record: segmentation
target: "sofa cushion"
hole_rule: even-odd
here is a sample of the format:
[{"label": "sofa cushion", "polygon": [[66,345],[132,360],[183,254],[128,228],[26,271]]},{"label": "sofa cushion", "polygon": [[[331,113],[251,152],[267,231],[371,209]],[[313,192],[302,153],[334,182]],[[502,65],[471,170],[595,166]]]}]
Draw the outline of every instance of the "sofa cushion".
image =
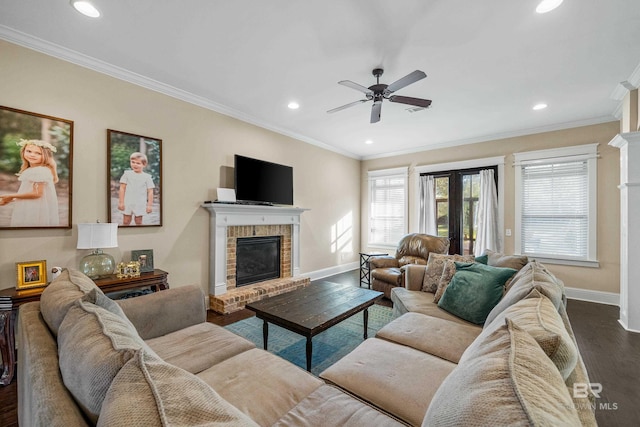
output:
[{"label": "sofa cushion", "polygon": [[[256,348],[241,353],[223,361],[196,375],[216,391],[223,398],[248,416],[260,425],[270,426],[282,417],[323,384],[321,380],[307,372],[279,357],[261,349]],[[269,402],[263,405],[259,402]]]},{"label": "sofa cushion", "polygon": [[433,396],[444,379],[454,370],[455,364],[440,358],[406,346],[376,338],[371,338],[366,340],[350,353],[321,373],[320,377],[359,397],[393,415],[410,425],[420,425]]},{"label": "sofa cushion", "polygon": [[564,285],[554,277],[544,266],[533,260],[520,270],[513,279],[509,289],[502,299],[491,311],[487,317],[486,323],[490,323],[504,310],[527,296],[533,289],[537,289],[540,293],[546,296],[554,305],[557,309],[564,304]]},{"label": "sofa cushion", "polygon": [[179,367],[193,374],[201,372],[210,367],[242,352],[255,348],[255,344],[221,327],[207,322],[203,322],[160,337],[145,341],[163,360]]},{"label": "sofa cushion", "polygon": [[460,255],[456,254],[452,255],[435,253],[430,253],[429,256],[423,280],[423,284],[422,291],[435,293],[444,269],[445,260],[450,260],[464,262],[473,262],[475,258],[473,255]]},{"label": "sofa cushion", "polygon": [[101,294],[102,292],[91,279],[79,271],[72,269],[64,269],[61,274],[48,285],[42,293],[40,299],[42,316],[54,335],[57,335],[60,326],[67,312],[73,303],[94,289]]},{"label": "sofa cushion", "polygon": [[105,397],[97,424],[99,427],[158,426],[211,426],[215,425],[234,426],[258,426],[253,421],[219,396],[211,387],[195,376],[179,368],[165,362],[141,349],[125,364],[115,377]]},{"label": "sofa cushion", "polygon": [[395,287],[391,292],[391,299],[393,303],[393,309],[394,317],[397,317],[408,312],[414,312],[443,319],[470,326],[479,330],[482,328],[478,325],[474,324],[458,317],[440,308],[437,304],[433,302],[434,294],[426,292],[408,290],[403,287]]},{"label": "sofa cushion", "polygon": [[[433,398],[423,422],[421,426],[489,426],[518,425],[581,426],[578,415],[562,378],[553,364],[529,334],[507,319],[506,323],[485,338],[482,345],[477,347],[473,354],[465,355],[458,366],[444,381]],[[464,389],[464,398],[460,398],[460,391]]]},{"label": "sofa cushion", "polygon": [[323,426],[358,427],[364,426],[387,427],[400,427],[404,425],[387,415],[375,409],[363,402],[330,385],[323,385],[313,392],[276,423],[272,427],[303,426]]},{"label": "sofa cushion", "polygon": [[494,267],[478,263],[462,263],[456,262],[456,272],[438,303],[439,307],[461,318],[476,324],[483,324],[489,313],[501,299],[505,282],[516,273],[515,269]]},{"label": "sofa cushion", "polygon": [[454,363],[458,363],[460,357],[467,348],[481,332],[479,328],[465,325],[442,319],[417,313],[410,313],[405,314],[389,323],[382,328],[376,333],[376,337],[414,348],[423,352],[431,354]]},{"label": "sofa cushion", "polygon": [[[561,317],[549,299],[534,289],[527,297],[511,306],[498,315],[490,324],[486,324],[481,335],[483,336],[489,335],[504,324],[507,317],[532,336],[555,365],[565,380],[574,369],[578,358],[578,350],[573,340],[565,328]],[[470,347],[469,352],[474,351]],[[483,341],[479,338],[478,342]]]},{"label": "sofa cushion", "polygon": [[145,348],[152,352],[132,328],[129,322],[97,305],[79,299],[68,311],[59,329],[58,340],[59,365],[64,383],[90,420],[95,422],[100,412],[101,406],[107,391],[114,377],[125,363],[133,357],[135,351]]}]

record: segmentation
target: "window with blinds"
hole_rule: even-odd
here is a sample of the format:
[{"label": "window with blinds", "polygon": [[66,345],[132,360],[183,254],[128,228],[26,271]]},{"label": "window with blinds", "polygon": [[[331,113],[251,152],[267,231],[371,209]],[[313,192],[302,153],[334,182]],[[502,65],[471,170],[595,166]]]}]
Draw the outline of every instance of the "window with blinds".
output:
[{"label": "window with blinds", "polygon": [[[586,261],[595,261],[596,256],[595,237],[596,205],[595,201],[597,144],[516,154],[516,248],[521,254],[548,259]],[[556,158],[549,156],[557,152]]]},{"label": "window with blinds", "polygon": [[407,232],[407,168],[369,172],[369,245],[386,246],[397,246],[398,242]]}]

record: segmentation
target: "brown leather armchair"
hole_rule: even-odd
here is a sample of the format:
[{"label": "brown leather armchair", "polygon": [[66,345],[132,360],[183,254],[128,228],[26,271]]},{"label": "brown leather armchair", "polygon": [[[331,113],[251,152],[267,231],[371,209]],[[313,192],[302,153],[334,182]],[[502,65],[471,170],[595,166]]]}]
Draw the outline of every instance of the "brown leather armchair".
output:
[{"label": "brown leather armchair", "polygon": [[448,253],[449,245],[449,239],[446,237],[441,237],[417,233],[405,235],[400,241],[395,256],[387,256],[373,257],[369,260],[370,264],[372,281],[372,289],[383,292],[387,298],[390,298],[391,288],[399,286],[404,286],[404,270],[402,267],[408,264],[419,264],[426,265],[431,252],[442,254]]}]

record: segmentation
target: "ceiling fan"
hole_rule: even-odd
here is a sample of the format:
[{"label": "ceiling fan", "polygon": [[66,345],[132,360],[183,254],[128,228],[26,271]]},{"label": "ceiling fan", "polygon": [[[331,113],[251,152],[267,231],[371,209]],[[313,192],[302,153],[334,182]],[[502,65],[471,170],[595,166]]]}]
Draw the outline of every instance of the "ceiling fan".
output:
[{"label": "ceiling fan", "polygon": [[391,95],[395,92],[426,77],[426,75],[423,71],[417,70],[394,82],[388,85],[384,84],[380,84],[379,79],[385,70],[377,68],[372,71],[378,82],[368,88],[348,80],[344,80],[337,83],[365,93],[366,98],[326,111],[330,114],[367,101],[373,101],[370,123],[375,123],[380,121],[381,113],[381,108],[383,99],[387,99],[392,102],[401,103],[424,108],[428,108],[432,102],[431,100],[395,95]]}]

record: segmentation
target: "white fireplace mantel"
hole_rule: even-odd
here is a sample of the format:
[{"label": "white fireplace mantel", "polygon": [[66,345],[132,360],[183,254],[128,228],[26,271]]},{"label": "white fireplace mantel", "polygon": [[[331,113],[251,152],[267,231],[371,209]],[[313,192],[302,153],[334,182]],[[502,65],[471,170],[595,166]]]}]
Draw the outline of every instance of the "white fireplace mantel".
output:
[{"label": "white fireplace mantel", "polygon": [[310,209],[283,206],[244,205],[216,203],[203,203],[201,206],[209,211],[210,217],[209,295],[221,295],[227,292],[227,265],[226,260],[227,228],[231,226],[292,225],[291,248],[291,272],[294,277],[300,274],[300,220],[301,214]]}]

